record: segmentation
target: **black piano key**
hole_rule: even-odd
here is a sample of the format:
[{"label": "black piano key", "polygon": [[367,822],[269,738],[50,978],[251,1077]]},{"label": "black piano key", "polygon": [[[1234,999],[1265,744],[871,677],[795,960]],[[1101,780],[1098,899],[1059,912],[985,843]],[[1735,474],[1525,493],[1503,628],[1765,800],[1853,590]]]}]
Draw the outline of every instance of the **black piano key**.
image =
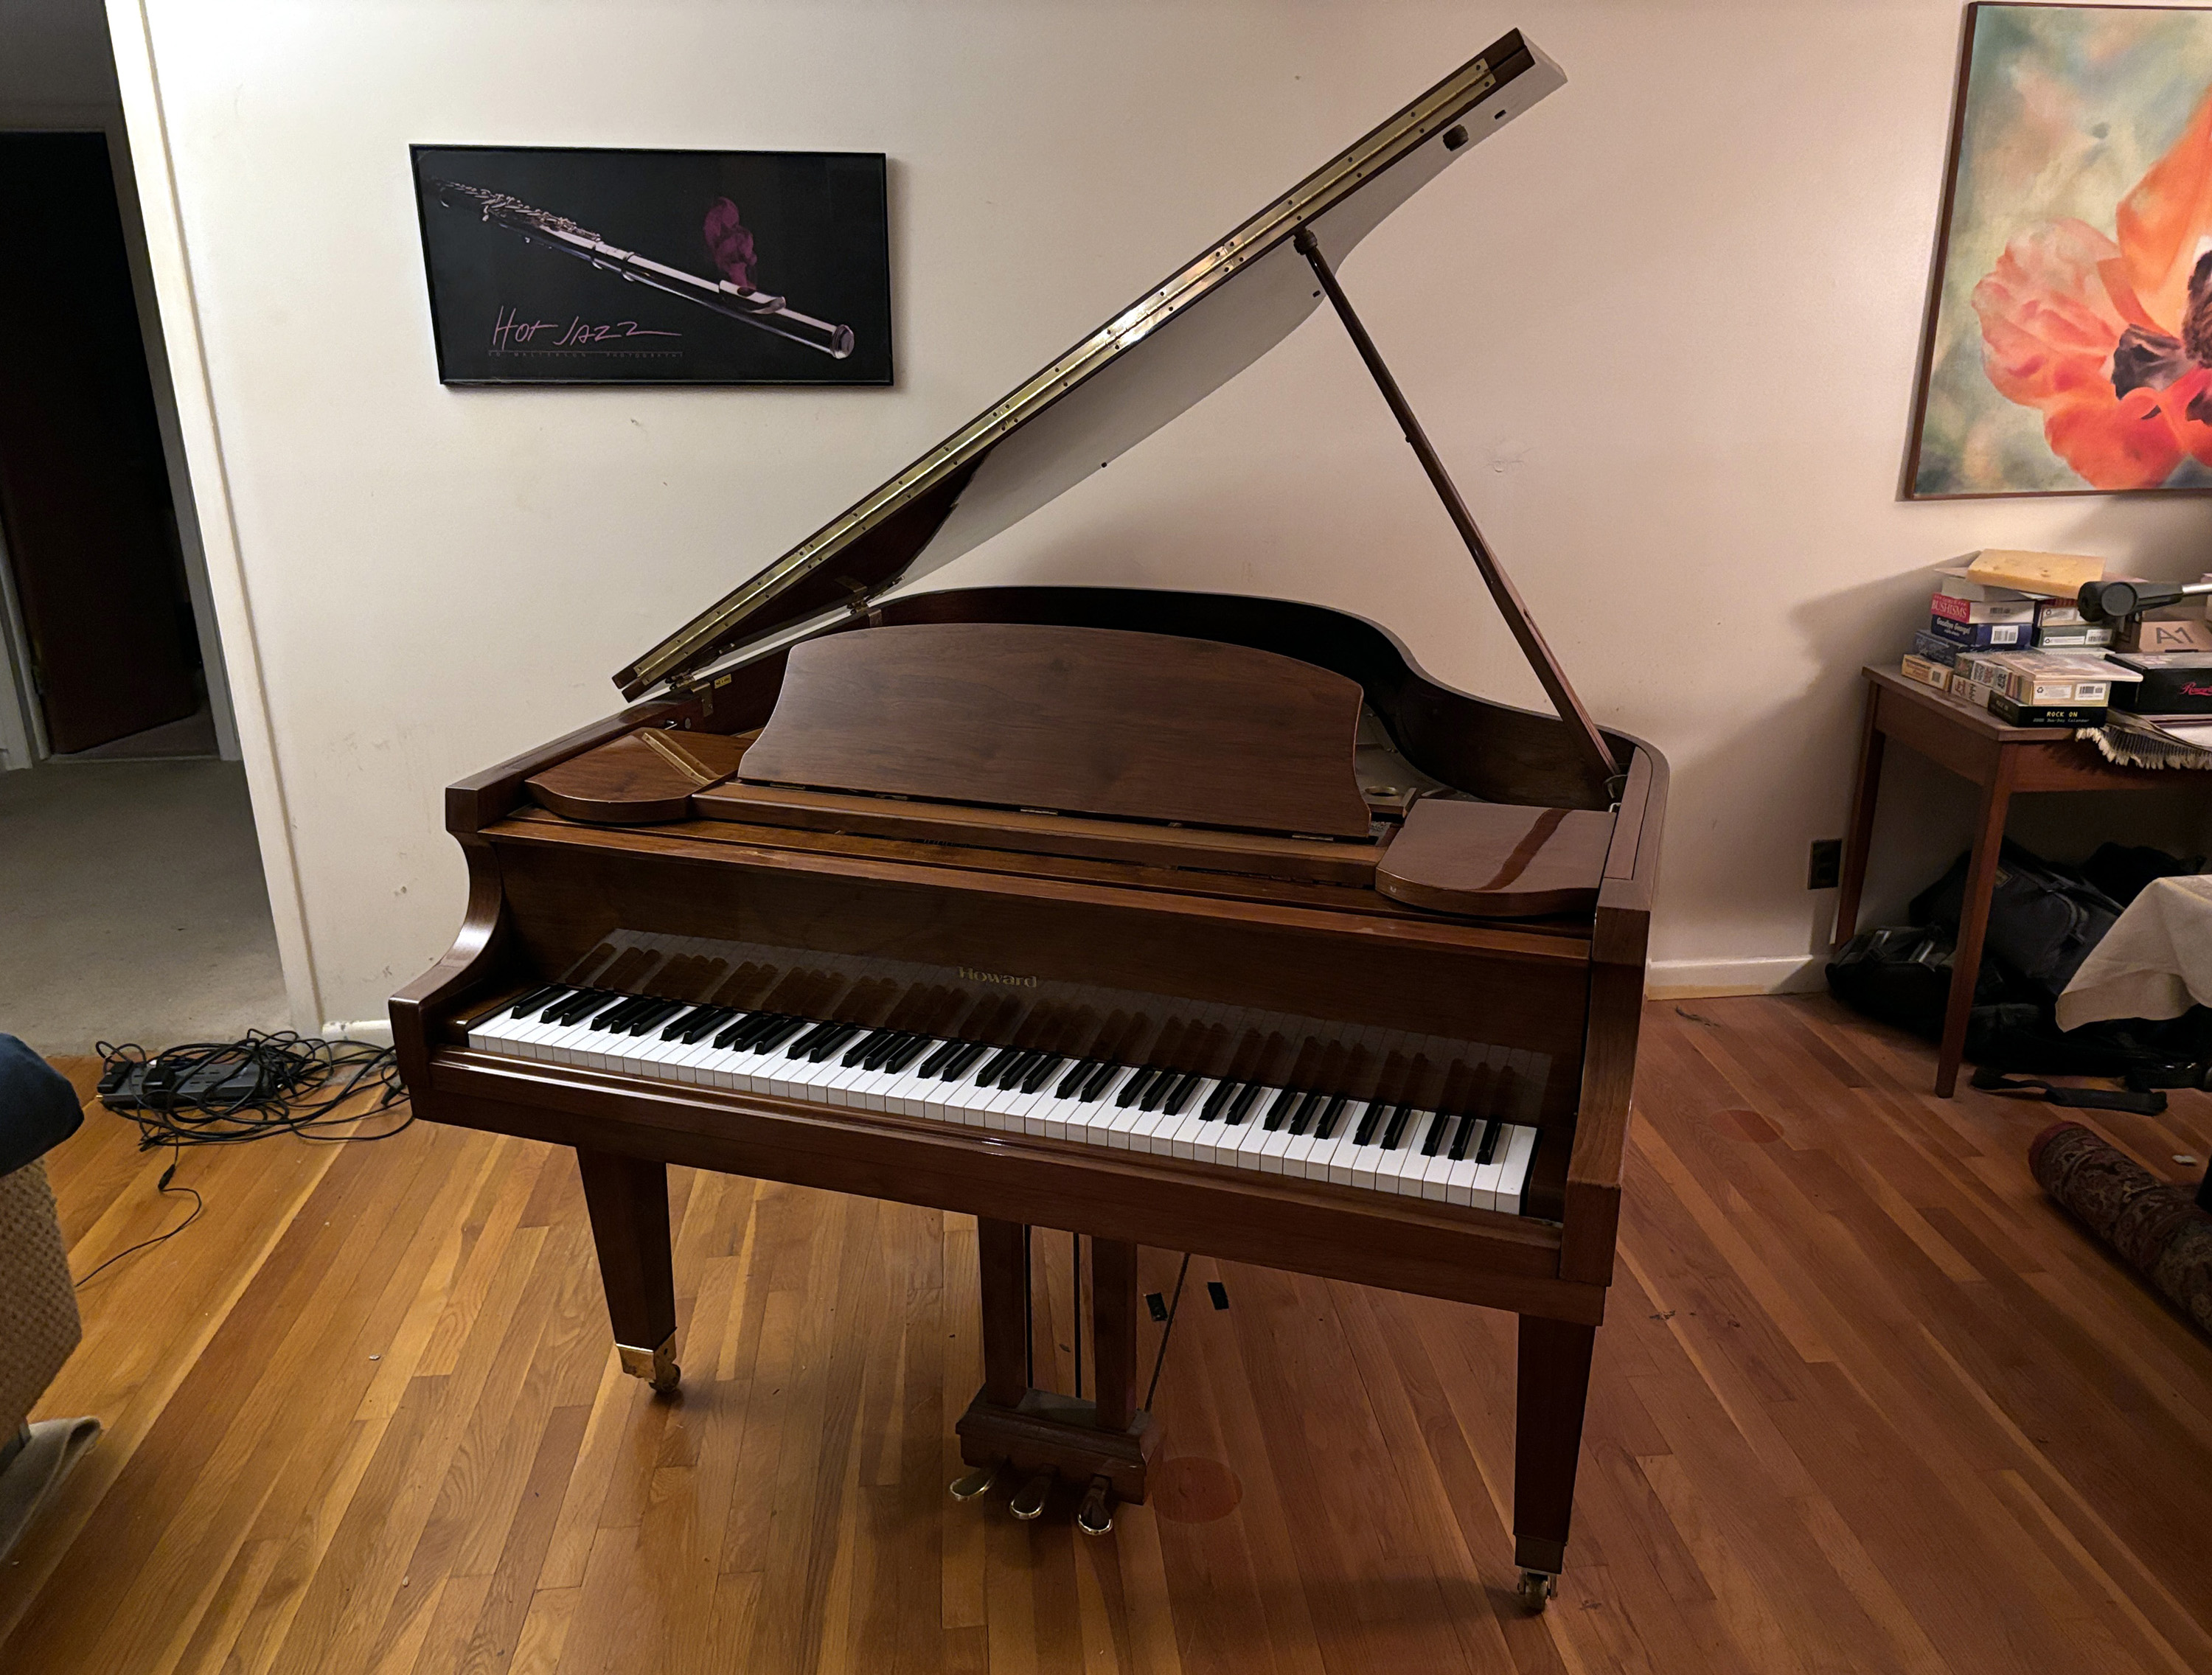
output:
[{"label": "black piano key", "polygon": [[904,1048],[910,1041],[917,1041],[922,1039],[911,1032],[887,1029],[879,1034],[868,1046],[860,1062],[866,1068],[879,1071],[886,1068],[891,1059]]},{"label": "black piano key", "polygon": [[1160,1109],[1167,1095],[1177,1082],[1177,1072],[1164,1068],[1156,1073],[1139,1101],[1139,1109],[1148,1113]]},{"label": "black piano key", "polygon": [[1301,1101],[1304,1095],[1302,1090],[1285,1087],[1270,1107],[1262,1126],[1270,1132],[1279,1129],[1297,1102]]},{"label": "black piano key", "polygon": [[996,1078],[996,1085],[1002,1089],[1012,1091],[1019,1087],[1033,1067],[1044,1055],[1036,1049],[1021,1050],[1012,1061],[1001,1068]]},{"label": "black piano key", "polygon": [[1348,1102],[1347,1096],[1340,1095],[1333,1097],[1324,1108],[1316,1121],[1314,1132],[1317,1138],[1327,1139],[1333,1137]]},{"label": "black piano key", "polygon": [[563,1027],[574,1023],[618,998],[604,992],[586,989],[578,991],[568,998],[549,1008],[543,1016],[543,1022]]},{"label": "black piano key", "polygon": [[630,1020],[641,1015],[655,1003],[652,997],[638,996],[629,998],[621,1004],[596,1014],[590,1019],[590,1027],[595,1032],[618,1032],[627,1027]]},{"label": "black piano key", "polygon": [[1389,1108],[1389,1101],[1377,1100],[1369,1103],[1362,1115],[1352,1136],[1355,1145],[1367,1145],[1374,1143],[1377,1131],[1387,1117]]},{"label": "black piano key", "polygon": [[1152,1083],[1163,1073],[1153,1067],[1142,1067],[1126,1083],[1115,1098],[1116,1108],[1127,1108],[1144,1096]]},{"label": "black piano key", "polygon": [[934,1038],[921,1034],[913,1034],[903,1043],[887,1054],[880,1067],[892,1073],[902,1073],[919,1057],[929,1050],[933,1044]]},{"label": "black piano key", "polygon": [[1237,1126],[1243,1122],[1264,1089],[1263,1085],[1256,1081],[1244,1085],[1224,1110],[1224,1121],[1229,1126]]},{"label": "black piano key", "polygon": [[830,1035],[838,1025],[828,1021],[816,1022],[795,1039],[790,1041],[786,1055],[797,1059],[811,1052],[813,1047]]},{"label": "black piano key", "polygon": [[601,992],[588,998],[583,1004],[564,1009],[570,1023],[589,1023],[593,1029],[599,1027],[600,1021],[612,1010],[629,1004],[629,997]]},{"label": "black piano key", "polygon": [[1397,1150],[1404,1138],[1409,1120],[1413,1112],[1410,1105],[1401,1103],[1396,1107],[1386,1123],[1380,1143],[1385,1150]]},{"label": "black piano key", "polygon": [[647,997],[629,997],[619,1004],[599,1012],[590,1018],[589,1026],[593,1032],[617,1031],[625,1026],[630,1018],[638,1015],[649,1002]]},{"label": "black piano key", "polygon": [[538,1021],[549,1023],[558,1023],[569,1005],[581,1002],[589,992],[575,989],[568,989],[541,1009],[538,1014]]},{"label": "black piano key", "polygon": [[1446,1154],[1452,1162],[1463,1161],[1471,1138],[1477,1130],[1480,1120],[1468,1113],[1460,1116],[1454,1125]]},{"label": "black piano key", "polygon": [[1292,1115],[1289,1124],[1289,1132],[1294,1136],[1304,1136],[1312,1121],[1327,1104],[1328,1096],[1316,1090],[1307,1093]]},{"label": "black piano key", "polygon": [[954,1081],[964,1078],[977,1063],[990,1049],[988,1042],[975,1042],[963,1045],[948,1061],[939,1073],[940,1079]]},{"label": "black piano key", "polygon": [[1194,1073],[1185,1073],[1176,1083],[1160,1108],[1168,1114],[1179,1116],[1205,1078]]},{"label": "black piano key", "polygon": [[[563,986],[556,985],[540,987],[513,1003],[508,1016],[517,1019],[534,1016],[571,992]],[[496,1015],[500,1008],[495,1008],[489,1016]]]},{"label": "black piano key", "polygon": [[671,1018],[689,1010],[686,1003],[675,1000],[663,1000],[634,1017],[627,1026],[627,1032],[634,1036],[640,1036],[656,1030]]},{"label": "black piano key", "polygon": [[1480,1165],[1486,1166],[1493,1162],[1495,1151],[1507,1126],[1501,1120],[1490,1122],[1476,1153],[1476,1160]]},{"label": "black piano key", "polygon": [[1059,1099],[1073,1098],[1084,1083],[1099,1066],[1097,1061],[1085,1059],[1076,1060],[1064,1074],[1055,1089],[1055,1097]]},{"label": "black piano key", "polygon": [[1040,1091],[1066,1061],[1062,1055],[1039,1053],[1036,1061],[1022,1077],[1018,1084],[1023,1093],[1032,1094]]},{"label": "black piano key", "polygon": [[1453,1123],[1453,1119],[1443,1113],[1434,1114],[1426,1129],[1420,1150],[1424,1156],[1433,1156],[1437,1155]]},{"label": "black piano key", "polygon": [[796,1035],[807,1029],[809,1019],[787,1017],[771,1027],[752,1042],[750,1051],[764,1054],[771,1053],[787,1043]]},{"label": "black piano key", "polygon": [[975,1080],[978,1085],[985,1089],[1000,1085],[1000,1077],[1026,1055],[1024,1050],[1008,1046],[994,1054],[976,1074]]},{"label": "black piano key", "polygon": [[886,1029],[878,1029],[864,1034],[860,1040],[851,1044],[842,1056],[842,1062],[847,1068],[867,1065],[872,1058],[880,1056],[895,1033]]},{"label": "black piano key", "polygon": [[750,1042],[765,1031],[780,1015],[757,1011],[739,1015],[715,1035],[713,1045],[718,1048],[737,1051],[749,1051]]},{"label": "black piano key", "polygon": [[1218,1083],[1200,1109],[1200,1114],[1201,1120],[1209,1121],[1218,1120],[1223,1111],[1239,1090],[1240,1085],[1232,1080],[1225,1078]]},{"label": "black piano key", "polygon": [[675,1027],[678,1039],[695,1045],[741,1016],[732,1009],[714,1005],[707,1005],[700,1008],[688,1018],[679,1021]]},{"label": "black piano key", "polygon": [[921,1077],[936,1077],[952,1057],[963,1049],[965,1044],[956,1040],[948,1040],[942,1042],[920,1065],[915,1073]]},{"label": "black piano key", "polygon": [[1084,1084],[1079,1095],[1081,1101],[1089,1102],[1098,1101],[1115,1077],[1124,1067],[1109,1062],[1101,1063]]},{"label": "black piano key", "polygon": [[683,1034],[707,1008],[699,1005],[678,1006],[675,1015],[664,1021],[658,1033],[660,1040],[672,1042],[678,1041]]},{"label": "black piano key", "polygon": [[734,1051],[750,1053],[757,1050],[769,1035],[790,1022],[787,1015],[770,1012],[752,1014],[726,1037],[718,1038],[718,1044],[726,1044]]},{"label": "black piano key", "polygon": [[824,1063],[862,1031],[862,1026],[850,1023],[840,1023],[817,1042],[806,1055],[808,1061],[817,1064]]}]

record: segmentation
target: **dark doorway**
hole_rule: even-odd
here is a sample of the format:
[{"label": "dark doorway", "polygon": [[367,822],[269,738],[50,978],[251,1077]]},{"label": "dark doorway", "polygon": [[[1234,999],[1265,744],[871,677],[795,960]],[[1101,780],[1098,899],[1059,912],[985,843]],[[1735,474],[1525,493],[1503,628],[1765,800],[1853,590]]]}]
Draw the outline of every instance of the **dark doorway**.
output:
[{"label": "dark doorway", "polygon": [[98,133],[0,133],[0,227],[6,227],[11,252],[0,271],[0,528],[24,626],[32,683],[53,753],[76,753],[192,714],[200,704],[199,659],[169,485],[105,136]]}]

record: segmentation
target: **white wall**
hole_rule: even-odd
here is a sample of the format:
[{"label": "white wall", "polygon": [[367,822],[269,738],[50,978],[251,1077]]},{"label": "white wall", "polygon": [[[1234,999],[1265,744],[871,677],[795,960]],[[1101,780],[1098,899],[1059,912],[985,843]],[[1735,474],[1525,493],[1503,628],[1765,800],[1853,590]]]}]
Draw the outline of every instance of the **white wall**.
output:
[{"label": "white wall", "polygon": [[[520,4],[254,5],[145,0],[154,84],[127,101],[141,156],[167,123],[185,262],[165,281],[164,311],[196,310],[248,610],[324,1017],[362,1018],[441,949],[460,915],[462,868],[438,821],[443,784],[615,707],[605,675],[952,428],[1170,267],[1511,25],[1565,65],[1571,84],[1403,210],[1346,264],[1347,285],[1594,711],[1661,746],[1676,776],[1657,955],[1665,980],[1765,983],[1800,972],[1832,901],[1802,888],[1807,841],[1841,831],[1861,661],[1895,656],[1925,602],[1924,566],[1978,544],[2087,549],[2194,575],[2204,503],[2092,499],[1918,506],[1895,501],[1960,24],[1953,0],[1837,4],[1486,0],[1475,4]],[[899,388],[883,391],[448,391],[437,385],[406,161],[409,142],[882,149],[891,156]],[[1538,697],[1346,343],[1324,317],[1202,408],[934,586],[1026,578],[1268,591],[1357,609],[1397,628],[1438,677],[1525,702]],[[1965,787],[1906,773],[1934,810],[1895,822],[1917,847],[1879,886],[1889,904],[1963,829]],[[118,34],[140,28],[137,0],[112,0]]]}]

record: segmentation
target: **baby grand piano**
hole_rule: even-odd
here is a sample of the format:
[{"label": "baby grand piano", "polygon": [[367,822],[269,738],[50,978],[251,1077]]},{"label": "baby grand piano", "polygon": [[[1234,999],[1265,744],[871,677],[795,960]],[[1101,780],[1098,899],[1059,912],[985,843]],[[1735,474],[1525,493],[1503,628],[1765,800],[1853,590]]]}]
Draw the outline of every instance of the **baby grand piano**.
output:
[{"label": "baby grand piano", "polygon": [[[1512,1310],[1519,1318],[1514,1537],[1524,1599],[1540,1609],[1563,1564],[1591,1352],[1609,1283],[1667,768],[1650,746],[1595,726],[1551,658],[1334,277],[1341,256],[1418,186],[1563,82],[1555,65],[1510,33],[616,677],[633,707],[450,788],[447,818],[470,869],[468,916],[451,952],[391,1003],[403,1075],[421,1116],[574,1147],[622,1362],[665,1391],[678,1380],[666,1166],[674,1162],[973,1214],[978,1218],[985,1382],[957,1427],[971,1495],[1008,1471],[1018,1514],[1035,1515],[1055,1478],[1085,1490],[1078,1524],[1103,1533],[1116,1499],[1140,1502],[1160,1429],[1139,1397],[1136,1251],[1143,1244]],[[1457,692],[1429,679],[1382,628],[1339,612],[1271,598],[1108,588],[1021,586],[885,594],[975,548],[1145,437],[1263,354],[1326,300],[1351,335],[1558,713],[1543,716]],[[1093,1383],[1090,1395],[1034,1389],[1026,1345],[1032,1226],[1090,1235]]]}]

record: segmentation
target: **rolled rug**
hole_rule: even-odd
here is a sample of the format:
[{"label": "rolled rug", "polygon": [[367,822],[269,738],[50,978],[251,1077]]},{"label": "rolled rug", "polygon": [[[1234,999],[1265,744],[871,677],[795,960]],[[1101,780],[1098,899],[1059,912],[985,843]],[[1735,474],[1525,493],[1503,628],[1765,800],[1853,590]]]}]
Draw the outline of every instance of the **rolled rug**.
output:
[{"label": "rolled rug", "polygon": [[2196,1207],[2193,1186],[2165,1183],[2081,1123],[2062,1121],[2045,1129],[2032,1141],[2027,1156],[2032,1174],[2046,1192],[2100,1237],[2208,1334],[2212,1334],[2212,1216]]}]

